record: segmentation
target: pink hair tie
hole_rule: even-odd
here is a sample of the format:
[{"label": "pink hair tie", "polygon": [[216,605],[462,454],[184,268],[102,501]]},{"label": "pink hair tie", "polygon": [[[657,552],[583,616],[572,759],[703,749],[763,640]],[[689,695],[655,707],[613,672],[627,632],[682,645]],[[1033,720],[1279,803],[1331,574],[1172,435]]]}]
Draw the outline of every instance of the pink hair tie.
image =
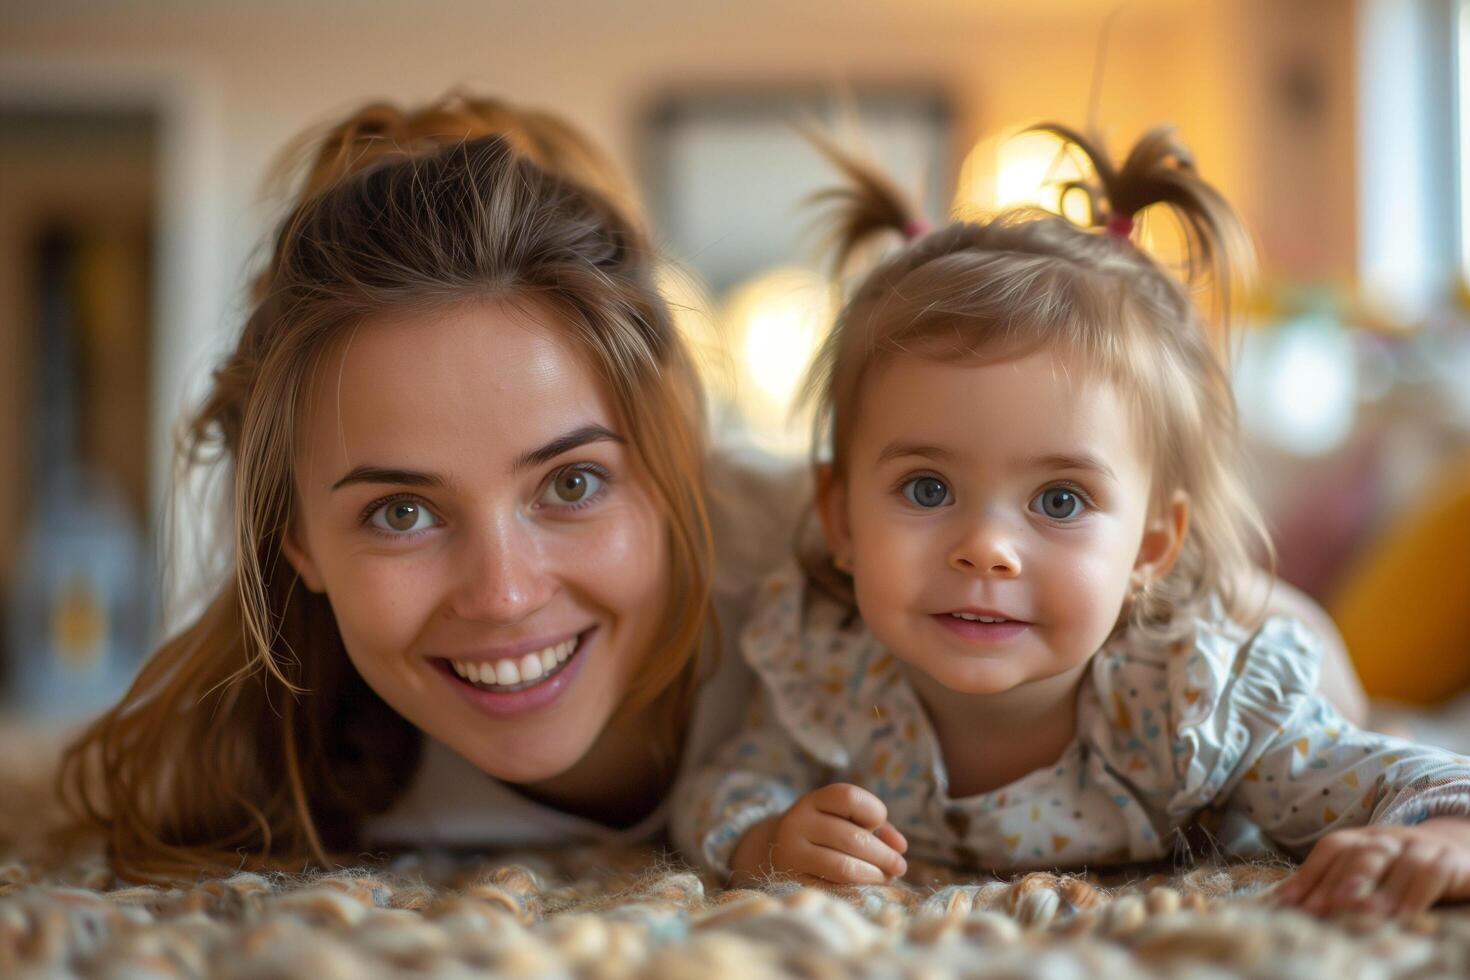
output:
[{"label": "pink hair tie", "polygon": [[1120,213],[1111,215],[1106,224],[1107,231],[1121,239],[1130,240],[1134,225],[1132,216]]},{"label": "pink hair tie", "polygon": [[906,239],[910,241],[927,234],[932,230],[932,226],[925,220],[921,218],[914,218],[907,221],[904,225],[902,231]]}]

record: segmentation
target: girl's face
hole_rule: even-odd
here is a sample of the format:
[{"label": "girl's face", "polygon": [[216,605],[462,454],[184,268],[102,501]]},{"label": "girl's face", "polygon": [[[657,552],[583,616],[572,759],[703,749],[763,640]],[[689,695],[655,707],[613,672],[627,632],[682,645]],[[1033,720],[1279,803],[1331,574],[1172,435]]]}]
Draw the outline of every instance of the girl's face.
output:
[{"label": "girl's face", "polygon": [[859,610],[865,623],[895,656],[956,693],[995,694],[1079,668],[1110,636],[1131,586],[1168,568],[1183,532],[1185,508],[1181,498],[1164,515],[1150,517],[1150,468],[1139,443],[1133,414],[1115,386],[1045,351],[998,363],[946,362],[901,355],[879,365],[866,378],[852,432],[846,476],[823,496],[823,516],[833,554],[851,562]]},{"label": "girl's face", "polygon": [[566,772],[592,747],[629,689],[630,680],[648,657],[670,589],[665,523],[620,423],[594,374],[565,344],[557,318],[545,305],[488,301],[443,312],[383,317],[352,331],[325,358],[306,400],[297,461],[298,512],[285,551],[307,586],[328,596],[349,657],[368,684],[396,711],[491,775],[516,783],[533,783]]}]

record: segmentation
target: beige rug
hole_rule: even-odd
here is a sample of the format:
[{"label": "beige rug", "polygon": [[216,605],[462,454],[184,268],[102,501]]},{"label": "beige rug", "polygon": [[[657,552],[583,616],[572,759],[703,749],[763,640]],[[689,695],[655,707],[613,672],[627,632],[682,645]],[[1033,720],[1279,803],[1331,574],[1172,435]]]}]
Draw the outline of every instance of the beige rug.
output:
[{"label": "beige rug", "polygon": [[1008,883],[990,880],[950,883],[939,873],[920,883],[827,892],[776,883],[763,890],[723,890],[652,851],[591,849],[467,861],[419,854],[382,866],[304,877],[246,874],[166,888],[132,886],[115,881],[100,860],[79,860],[59,869],[24,860],[0,861],[0,976],[249,977],[465,976],[490,972],[504,976],[629,977],[785,976],[806,977],[1087,977],[1156,976],[1407,977],[1470,976],[1470,917],[1450,909],[1401,924],[1360,917],[1324,922],[1273,908],[1258,893],[1284,872],[1266,867],[1203,868],[1104,888],[1079,877],[1032,874]]},{"label": "beige rug", "polygon": [[316,980],[365,976],[706,977],[1281,977],[1370,978],[1470,976],[1470,913],[1448,908],[1402,924],[1359,916],[1324,922],[1273,907],[1262,892],[1286,873],[1281,866],[1206,867],[1108,882],[1035,873],[1009,882],[961,877],[939,868],[915,867],[903,885],[824,892],[777,882],[762,890],[725,890],[652,850],[580,849],[474,858],[420,853],[337,873],[298,877],[243,874],[161,888],[119,883],[98,856],[71,857],[59,865],[36,849],[34,830],[45,823],[49,805],[33,754],[24,754],[29,776],[19,779],[0,751],[0,977],[301,977]]}]

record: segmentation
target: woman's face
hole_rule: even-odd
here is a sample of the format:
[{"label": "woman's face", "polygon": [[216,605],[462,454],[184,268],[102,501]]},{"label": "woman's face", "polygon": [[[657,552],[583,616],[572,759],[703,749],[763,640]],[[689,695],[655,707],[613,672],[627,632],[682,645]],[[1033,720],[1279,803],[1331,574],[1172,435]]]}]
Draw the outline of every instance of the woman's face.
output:
[{"label": "woman's face", "polygon": [[531,302],[488,301],[435,313],[415,313],[372,320],[344,337],[325,357],[306,396],[295,465],[299,506],[285,552],[309,588],[327,594],[351,660],[369,685],[396,711],[491,775],[514,783],[534,783],[569,771],[596,741],[649,653],[670,591],[665,521],[620,423],[596,377],[562,339],[566,333],[549,307]]}]

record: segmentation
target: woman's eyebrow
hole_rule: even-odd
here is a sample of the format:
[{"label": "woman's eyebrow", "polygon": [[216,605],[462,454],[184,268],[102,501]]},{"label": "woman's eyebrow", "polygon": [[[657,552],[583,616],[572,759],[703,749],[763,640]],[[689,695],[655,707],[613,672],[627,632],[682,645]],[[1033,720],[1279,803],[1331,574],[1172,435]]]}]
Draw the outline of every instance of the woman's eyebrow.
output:
[{"label": "woman's eyebrow", "polygon": [[[522,454],[514,464],[516,470],[538,466],[581,446],[600,441],[609,441],[625,445],[625,439],[604,426],[597,424],[587,424],[554,439],[540,447]],[[437,474],[411,470],[366,465],[356,467],[332,485],[333,491],[349,485],[362,483],[407,485],[411,486],[441,488],[446,485],[445,480]]]},{"label": "woman's eyebrow", "polygon": [[444,483],[443,479],[435,474],[416,471],[370,466],[357,466],[334,484],[331,489],[334,491],[348,485],[361,483],[405,485],[427,487],[442,487]]},{"label": "woman's eyebrow", "polygon": [[538,466],[548,462],[565,453],[584,445],[602,441],[609,441],[619,444],[625,444],[625,439],[602,425],[593,423],[582,426],[552,440],[540,447],[522,454],[515,462],[514,469],[519,470]]}]

